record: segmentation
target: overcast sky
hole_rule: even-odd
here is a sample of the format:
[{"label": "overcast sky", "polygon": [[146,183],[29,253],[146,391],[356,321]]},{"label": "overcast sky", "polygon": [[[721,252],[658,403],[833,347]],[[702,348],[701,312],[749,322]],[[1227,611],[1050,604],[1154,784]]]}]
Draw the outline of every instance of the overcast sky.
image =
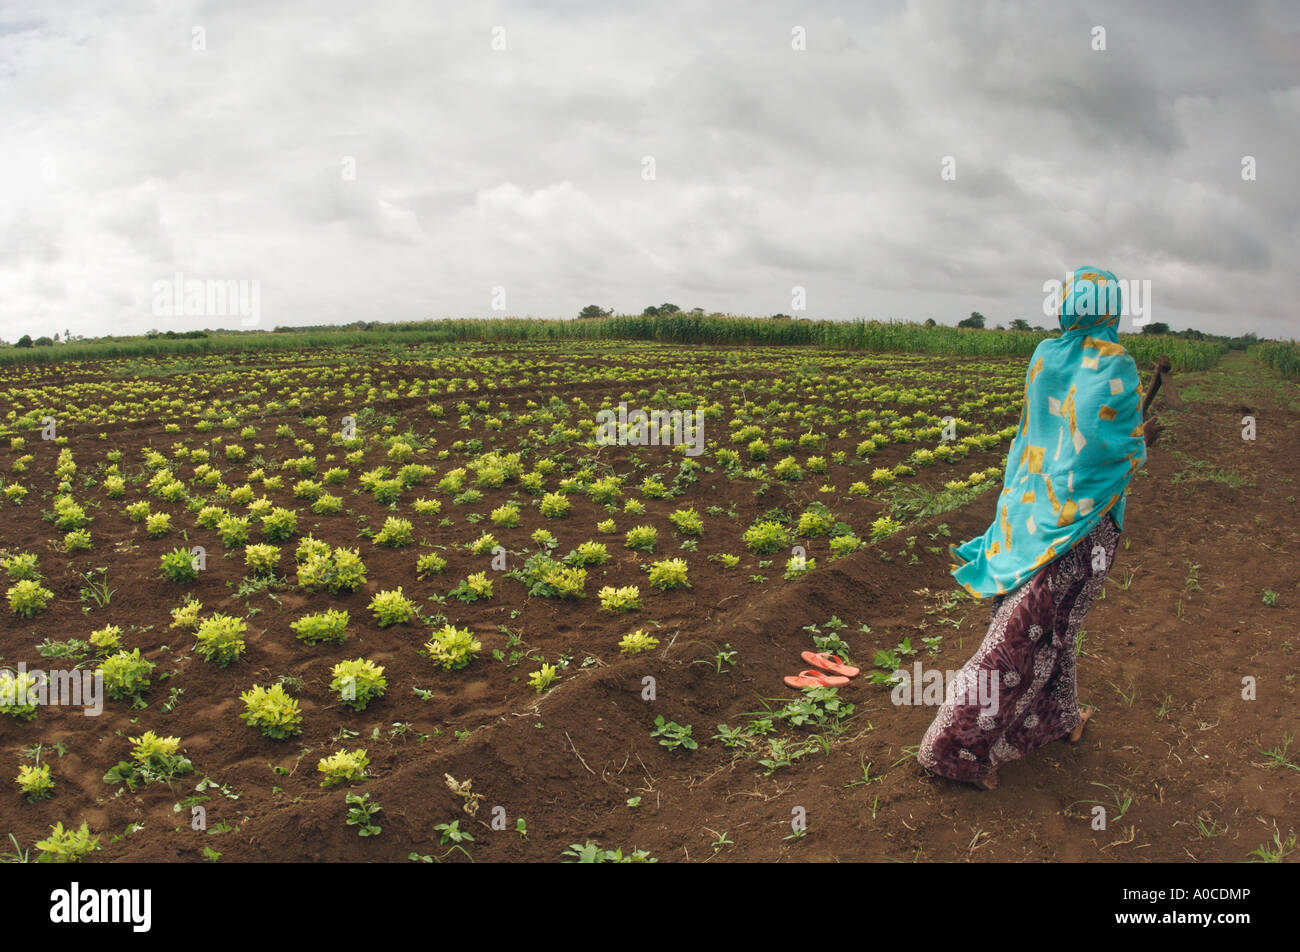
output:
[{"label": "overcast sky", "polygon": [[[1085,264],[1151,284],[1149,319],[1218,332],[1300,337],[1294,280],[1300,255],[1300,3],[1116,2],[574,3],[110,2],[0,0],[0,338],[242,325],[239,316],[156,314],[155,282],[184,279],[257,281],[260,326],[505,315],[567,318],[589,302],[632,314],[660,301],[738,314],[956,321],[975,309],[995,322],[1043,323],[1043,283]],[[1243,179],[1244,156],[1254,157],[1255,181]],[[805,288],[807,310],[797,311],[793,287]]]}]

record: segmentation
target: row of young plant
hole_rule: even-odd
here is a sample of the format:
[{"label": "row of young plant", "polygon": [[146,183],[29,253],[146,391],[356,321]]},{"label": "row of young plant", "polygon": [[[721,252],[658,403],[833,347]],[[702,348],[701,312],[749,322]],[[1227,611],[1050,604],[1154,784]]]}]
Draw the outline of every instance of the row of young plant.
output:
[{"label": "row of young plant", "polygon": [[[22,507],[33,489],[49,504],[42,513],[63,535],[51,550],[106,552],[121,539],[92,539],[93,524],[109,506],[118,508],[142,537],[163,545],[204,540],[244,563],[246,586],[287,584],[292,574],[301,590],[338,596],[357,591],[366,581],[364,545],[346,544],[346,526],[329,517],[350,515],[348,504],[363,495],[392,512],[376,530],[362,524],[362,533],[376,549],[421,548],[412,565],[417,583],[444,574],[453,549],[487,559],[499,546],[522,558],[522,565],[503,575],[535,597],[574,599],[587,595],[588,570],[611,563],[611,536],[621,536],[621,550],[650,556],[665,543],[660,529],[644,520],[653,506],[682,554],[643,563],[643,582],[600,586],[595,593],[605,610],[624,612],[641,609],[642,585],[668,590],[689,585],[689,555],[706,531],[738,532],[738,548],[762,559],[800,541],[826,539],[832,558],[898,530],[898,521],[881,515],[857,533],[824,502],[777,506],[740,530],[728,508],[675,504],[712,471],[737,479],[795,485],[832,467],[864,464],[879,447],[936,436],[934,414],[831,414],[830,404],[865,395],[857,385],[809,372],[798,374],[799,383],[761,381],[750,391],[771,399],[734,398],[705,408],[716,422],[724,409],[732,414],[726,442],[714,441],[704,461],[669,455],[657,474],[635,449],[609,464],[590,438],[595,406],[580,400],[527,401],[515,411],[502,401],[461,400],[452,407],[460,437],[446,446],[402,417],[363,416],[360,435],[345,439],[323,416],[267,423],[249,406],[216,418],[207,410],[187,435],[179,422],[163,426],[176,439],[169,448],[146,446],[137,463],[111,448],[89,467],[74,458],[66,429],[54,439],[53,491],[32,480],[39,467],[23,436],[12,437],[4,500]],[[102,667],[110,698],[142,705],[155,667],[138,646],[125,647],[121,627],[104,624],[85,639]],[[196,655],[223,668],[239,659],[248,645],[247,619],[204,611],[195,597],[173,612],[172,626],[194,633]],[[301,731],[301,710],[282,684],[256,684],[241,693],[244,720],[270,737],[290,737]],[[8,602],[15,615],[29,619],[47,608],[54,593],[44,585],[37,552],[16,552],[1,560],[9,576]],[[331,689],[347,707],[362,709],[387,689],[383,667],[363,657],[340,660],[331,670]],[[446,621],[432,628],[422,651],[445,671],[461,670],[483,649],[470,630]],[[572,524],[576,505],[597,507],[594,534],[560,558],[557,537],[547,528],[526,533],[531,546],[514,537],[528,508],[558,526]],[[429,622],[416,602],[389,578],[367,605],[377,627]],[[352,620],[347,611],[333,607],[301,616],[291,627],[308,644],[343,644]],[[911,461],[923,468],[996,446],[1002,434],[978,433],[962,420],[964,440],[937,446],[932,459],[919,449]],[[803,400],[812,399],[830,425],[865,422],[867,435],[851,452],[825,448],[851,431],[783,435],[787,427],[815,423]],[[194,585],[201,575],[186,544],[159,552],[159,574],[177,585]],[[486,571],[471,572],[435,600],[482,601],[501,596]],[[847,495],[867,496],[915,473],[905,468],[875,466]],[[619,641],[623,652],[651,650],[658,639],[639,628]],[[340,749],[333,764],[345,773],[365,770],[364,751]],[[692,394],[644,389],[622,396],[690,404]],[[440,403],[415,409],[446,433],[453,425]],[[556,681],[558,666],[544,663],[528,680],[540,692]],[[971,412],[1008,412],[1009,403],[987,401],[970,393]],[[816,559],[788,559],[787,578],[815,569]],[[902,382],[875,392],[873,398],[896,401],[908,391]],[[94,455],[95,441],[77,427],[78,456]],[[723,552],[713,558],[726,567],[737,567],[741,556]],[[764,451],[788,454],[767,471]],[[988,470],[976,470],[963,484],[988,479]],[[724,391],[734,383],[715,380],[709,386]],[[13,705],[7,713],[35,715]]]},{"label": "row of young plant", "polygon": [[[372,354],[399,349],[444,347],[451,341],[502,341],[513,347],[532,342],[614,342],[622,348],[636,341],[668,341],[695,346],[712,345],[795,348],[812,346],[957,356],[966,355],[1028,356],[1040,341],[1052,335],[1045,331],[997,331],[908,322],[792,320],[678,312],[665,315],[622,315],[590,320],[499,319],[380,324],[360,332],[353,327],[283,328],[273,334],[215,332],[191,339],[117,338],[58,347],[8,348],[0,352],[0,367],[45,364],[57,361],[173,355],[205,355],[216,351],[255,352],[259,358],[273,357],[277,351],[317,348],[332,350],[360,349]],[[1159,335],[1124,335],[1121,342],[1137,353],[1156,347],[1176,358],[1178,370],[1205,369],[1228,347],[1224,342]]]},{"label": "row of young plant", "polygon": [[918,406],[955,387],[979,400],[993,390],[999,399],[1018,400],[1023,368],[1003,362],[970,360],[944,364],[909,355],[871,356],[773,349],[744,352],[693,350],[636,345],[613,351],[596,347],[528,348],[521,357],[507,357],[478,345],[467,345],[459,352],[413,353],[376,361],[372,355],[343,352],[326,361],[304,353],[277,355],[250,367],[230,355],[215,355],[188,362],[113,361],[78,363],[38,371],[9,369],[0,373],[7,385],[0,394],[0,437],[32,433],[50,416],[62,427],[93,429],[107,425],[170,420],[177,433],[200,424],[209,429],[232,417],[237,420],[289,414],[311,415],[311,407],[376,407],[391,401],[477,401],[491,393],[514,389],[570,394],[576,385],[599,385],[616,394],[622,384],[635,383],[638,389],[622,396],[644,400],[659,386],[674,392],[689,378],[692,397],[743,405],[747,396],[758,405],[783,398],[811,414],[828,398],[854,400],[854,409],[887,407],[892,390]]}]

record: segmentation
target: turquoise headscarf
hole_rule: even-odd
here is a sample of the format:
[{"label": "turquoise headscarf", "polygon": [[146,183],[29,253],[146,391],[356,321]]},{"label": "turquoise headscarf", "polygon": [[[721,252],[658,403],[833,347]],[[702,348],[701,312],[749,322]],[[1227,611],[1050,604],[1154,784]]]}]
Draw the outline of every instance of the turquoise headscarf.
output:
[{"label": "turquoise headscarf", "polygon": [[1063,285],[1060,315],[1061,337],[1041,341],[1029,362],[1020,427],[1009,451],[995,519],[984,535],[949,549],[956,562],[951,573],[969,593],[980,598],[1010,592],[1086,537],[1108,511],[1122,528],[1129,480],[1145,461],[1140,380],[1134,360],[1117,340],[1121,306],[1120,286],[1113,273],[1095,268],[1080,268]]}]

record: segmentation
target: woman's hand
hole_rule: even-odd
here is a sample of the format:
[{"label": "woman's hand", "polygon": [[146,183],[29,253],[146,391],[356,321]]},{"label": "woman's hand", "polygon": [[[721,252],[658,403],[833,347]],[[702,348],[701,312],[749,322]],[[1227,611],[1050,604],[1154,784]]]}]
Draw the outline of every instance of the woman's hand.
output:
[{"label": "woman's hand", "polygon": [[1145,422],[1143,434],[1145,439],[1146,445],[1149,447],[1154,445],[1165,428],[1154,416]]}]

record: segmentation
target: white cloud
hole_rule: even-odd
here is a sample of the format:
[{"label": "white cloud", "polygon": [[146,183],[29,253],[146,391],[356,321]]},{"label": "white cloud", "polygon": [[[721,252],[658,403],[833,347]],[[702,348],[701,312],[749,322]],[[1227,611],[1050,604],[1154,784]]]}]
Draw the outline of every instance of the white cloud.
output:
[{"label": "white cloud", "polygon": [[[792,285],[807,287],[810,316],[956,320],[978,308],[996,324],[1019,316],[1040,324],[1041,282],[1085,262],[1153,283],[1154,319],[1223,332],[1297,333],[1288,293],[1300,243],[1295,155],[1300,151],[1300,88],[1293,73],[1300,26],[1284,4],[970,4],[961,2],[664,4],[630,7],[575,3],[429,7],[415,2],[258,4],[6,3],[0,24],[0,338],[70,326],[84,335],[239,321],[156,317],[149,312],[151,283],[173,276],[262,281],[264,325],[489,315],[492,287],[505,286],[509,313],[568,317],[589,302],[631,312],[664,300],[736,313],[790,313]],[[1248,153],[1258,160],[1259,181],[1242,182],[1239,162]],[[943,155],[956,157],[957,181],[939,179]],[[1107,27],[1107,51],[1090,49],[1090,30]],[[792,27],[806,29],[807,51],[791,50]],[[491,50],[492,27],[505,27],[506,51]],[[641,178],[645,155],[655,157],[656,180]],[[206,50],[192,50],[194,28],[203,29]]]}]

